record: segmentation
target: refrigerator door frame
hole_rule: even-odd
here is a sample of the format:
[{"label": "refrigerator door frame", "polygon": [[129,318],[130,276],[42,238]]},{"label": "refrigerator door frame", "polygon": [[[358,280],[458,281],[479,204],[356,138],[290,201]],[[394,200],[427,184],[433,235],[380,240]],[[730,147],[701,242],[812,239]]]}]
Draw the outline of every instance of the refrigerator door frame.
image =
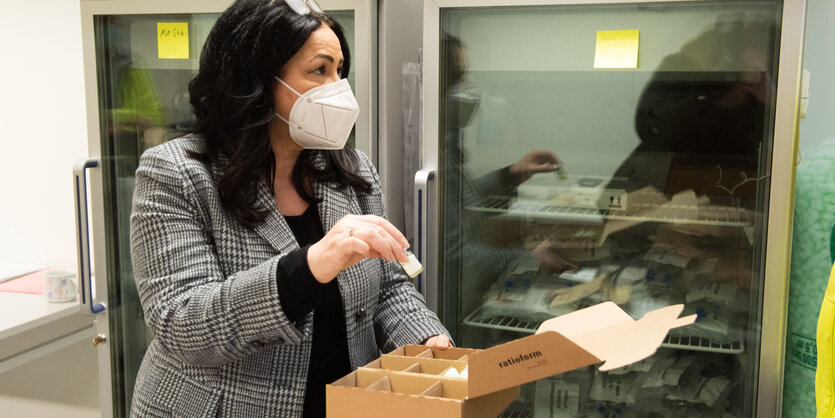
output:
[{"label": "refrigerator door frame", "polygon": [[[764,276],[761,331],[762,335],[759,356],[757,407],[757,417],[773,417],[781,414],[783,369],[785,354],[786,320],[790,255],[794,200],[794,187],[798,146],[799,111],[804,46],[807,0],[783,0],[775,115],[771,170],[767,175],[771,177],[767,215],[767,243],[764,258]],[[440,8],[469,7],[565,5],[605,5],[647,3],[698,3],[712,0],[535,0],[424,0],[423,60],[423,118],[421,163],[424,170],[439,170],[439,61],[440,45],[438,33],[440,26]],[[424,238],[432,265],[427,267],[426,286],[439,287],[438,267],[440,240],[437,225]],[[439,219],[441,209],[436,186],[432,194],[429,211],[432,219]],[[437,289],[436,294],[441,294],[441,289]]]},{"label": "refrigerator door frame", "polygon": [[[99,121],[99,114],[94,17],[100,15],[153,14],[182,14],[221,13],[233,2],[228,0],[82,0],[80,4],[82,45],[84,68],[84,88],[88,135],[88,158],[101,161],[101,133]],[[364,152],[376,163],[377,159],[377,3],[372,0],[319,0],[320,5],[326,10],[353,10],[356,28],[354,41],[355,49],[352,54],[355,77],[355,94],[362,111],[356,123],[356,148]],[[108,269],[104,213],[106,199],[102,172],[100,167],[89,171],[91,227],[93,270],[99,273],[93,282],[96,302],[107,302],[108,289],[106,273]],[[96,345],[97,350],[100,402],[102,417],[112,417],[114,413],[111,355],[109,310],[95,316],[95,333],[105,338]]]}]

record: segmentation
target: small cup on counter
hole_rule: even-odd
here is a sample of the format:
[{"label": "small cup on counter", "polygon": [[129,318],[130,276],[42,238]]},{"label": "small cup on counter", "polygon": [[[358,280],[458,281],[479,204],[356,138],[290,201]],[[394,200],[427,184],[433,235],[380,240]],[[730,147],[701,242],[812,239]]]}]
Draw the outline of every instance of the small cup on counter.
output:
[{"label": "small cup on counter", "polygon": [[75,301],[78,293],[77,288],[76,273],[67,271],[54,270],[44,273],[46,284],[46,297],[49,302],[58,303]]}]

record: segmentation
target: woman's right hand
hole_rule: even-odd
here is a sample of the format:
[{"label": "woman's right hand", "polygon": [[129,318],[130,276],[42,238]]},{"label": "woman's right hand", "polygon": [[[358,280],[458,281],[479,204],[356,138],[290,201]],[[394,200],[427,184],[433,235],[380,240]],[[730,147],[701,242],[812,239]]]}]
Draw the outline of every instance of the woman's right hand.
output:
[{"label": "woman's right hand", "polygon": [[384,218],[373,215],[346,215],[333,226],[320,241],[310,246],[307,256],[308,265],[314,277],[321,283],[327,283],[333,280],[339,272],[352,266],[366,258],[383,258],[390,261],[409,261],[404,250],[409,247],[408,242],[399,230]]}]

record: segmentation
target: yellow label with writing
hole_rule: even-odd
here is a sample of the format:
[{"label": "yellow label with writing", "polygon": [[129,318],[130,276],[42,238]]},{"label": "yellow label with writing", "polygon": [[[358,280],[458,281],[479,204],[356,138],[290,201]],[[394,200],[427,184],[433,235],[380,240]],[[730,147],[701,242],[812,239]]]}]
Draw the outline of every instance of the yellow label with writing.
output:
[{"label": "yellow label with writing", "polygon": [[638,68],[639,34],[639,30],[617,30],[615,31],[597,31],[596,50],[594,64],[594,68]]},{"label": "yellow label with writing", "polygon": [[189,59],[189,47],[188,22],[157,22],[158,56],[161,59]]}]

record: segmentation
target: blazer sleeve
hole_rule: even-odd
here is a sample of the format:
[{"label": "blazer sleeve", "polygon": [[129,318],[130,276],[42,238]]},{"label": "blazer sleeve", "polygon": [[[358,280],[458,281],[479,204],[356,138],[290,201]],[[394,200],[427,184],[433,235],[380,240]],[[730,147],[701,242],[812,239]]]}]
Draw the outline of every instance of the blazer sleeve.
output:
[{"label": "blazer sleeve", "polygon": [[[398,263],[380,259],[383,266],[384,277],[380,278],[380,292],[374,316],[375,333],[378,345],[385,353],[405,344],[420,344],[430,337],[441,334],[449,336],[449,333],[441,323],[436,314],[426,307],[424,299],[417,291],[409,278]],[[378,173],[366,156],[359,152],[362,176],[372,183],[371,194],[363,204],[365,212],[386,217],[385,207]]]},{"label": "blazer sleeve", "polygon": [[142,155],[137,172],[130,226],[131,255],[136,282],[147,325],[151,328],[158,342],[173,355],[186,363],[200,365],[218,365],[243,358],[261,350],[267,345],[299,343],[301,334],[286,317],[279,301],[276,276],[279,255],[250,269],[225,277],[222,273],[206,223],[198,209],[197,190],[191,180],[183,173],[184,155],[164,145],[150,149]]}]

